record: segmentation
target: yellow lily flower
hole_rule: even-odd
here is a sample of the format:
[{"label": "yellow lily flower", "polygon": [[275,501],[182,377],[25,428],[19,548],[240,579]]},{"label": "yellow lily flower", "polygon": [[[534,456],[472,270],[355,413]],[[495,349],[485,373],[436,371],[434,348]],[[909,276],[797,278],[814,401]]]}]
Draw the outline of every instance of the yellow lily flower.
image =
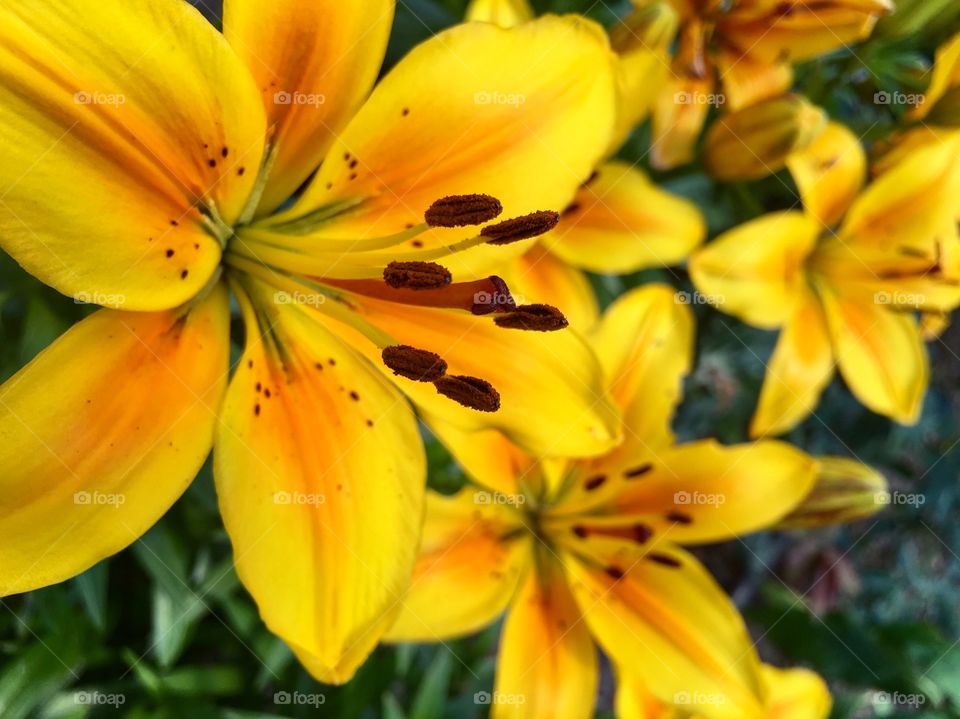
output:
[{"label": "yellow lily flower", "polygon": [[[641,169],[624,161],[604,159],[586,179],[564,211],[558,228],[542,236],[538,244],[502,273],[520,296],[536,297],[564,309],[573,327],[587,329],[597,322],[599,311],[588,280],[582,271],[622,275],[651,267],[678,265],[706,238],[706,224],[696,204],[659,188]],[[675,14],[668,3],[658,3],[620,23],[611,32],[611,42],[617,54],[617,120],[608,155],[614,155],[632,130],[646,116],[659,89],[658,75],[666,76],[668,46],[676,28]],[[467,9],[467,19],[487,21],[508,27],[524,22],[535,14],[526,0],[472,0]]]},{"label": "yellow lily flower", "polygon": [[[237,570],[269,628],[285,640],[315,677],[332,683],[348,679],[386,629],[413,570],[422,514],[425,461],[415,416],[404,396],[461,428],[497,427],[531,450],[597,454],[618,442],[617,414],[602,396],[599,364],[573,333],[516,331],[560,329],[563,316],[546,306],[517,307],[497,277],[450,284],[449,263],[461,249],[488,263],[519,253],[557,218],[544,208],[563,208],[604,151],[614,123],[612,54],[601,28],[584,19],[548,17],[509,31],[480,23],[452,28],[411,51],[371,92],[382,61],[395,6],[391,0],[355,4],[310,0],[226,0],[223,36],[182,0],[5,0],[0,12],[0,246],[37,278],[65,294],[105,307],[72,328],[0,388],[0,596],[66,580],[135,541],[180,497],[214,446],[214,479]],[[246,345],[230,381],[230,290],[241,309]],[[485,224],[502,210],[509,219],[475,232],[455,226]]]},{"label": "yellow lily flower", "polygon": [[[792,65],[866,38],[879,18],[893,10],[892,0],[831,0],[827,2],[758,0],[723,2],[719,0],[670,0],[680,17],[678,42],[666,88],[661,94],[653,114],[653,138],[651,157],[654,167],[668,169],[693,160],[694,147],[710,107],[738,110],[761,100],[781,95],[789,89],[793,81]],[[641,8],[658,0],[634,0],[634,4]]]},{"label": "yellow lily flower", "polygon": [[817,462],[799,450],[772,439],[728,448],[708,439],[677,445],[669,425],[692,361],[694,323],[691,309],[680,302],[671,287],[653,284],[630,292],[615,302],[589,337],[604,365],[607,384],[625,419],[625,442],[603,457],[581,460],[534,457],[494,430],[469,434],[441,424],[433,426],[475,485],[449,498],[429,491],[421,556],[402,610],[387,638],[392,641],[437,641],[475,632],[506,612],[497,665],[495,693],[489,696],[493,717],[575,719],[592,717],[598,678],[597,643],[618,667],[628,667],[664,703],[683,691],[717,697],[704,715],[725,719],[764,716],[764,688],[757,657],[741,618],[720,587],[684,546],[716,542],[773,525],[798,505],[814,485]]},{"label": "yellow lily flower", "polygon": [[953,213],[960,184],[960,163],[956,161],[960,136],[934,143],[913,153],[864,189],[867,162],[858,139],[843,127],[832,123],[807,150],[792,155],[787,164],[798,186],[805,209],[769,214],[725,233],[694,256],[690,263],[691,277],[702,292],[717,299],[719,309],[759,328],[783,330],[770,361],[751,429],[753,436],[786,432],[814,410],[837,365],[854,395],[868,408],[906,424],[917,421],[928,380],[928,361],[915,313],[947,313],[960,303],[957,228]]},{"label": "yellow lily flower", "polygon": [[[832,707],[832,698],[824,680],[814,672],[801,668],[781,669],[764,663],[759,670],[766,694],[762,715],[763,719],[827,719]],[[706,715],[695,706],[712,700],[710,696],[699,696],[686,692],[677,697],[679,704],[669,705],[657,700],[643,684],[631,677],[629,672],[620,671],[616,701],[616,712],[618,719],[702,719]]]}]

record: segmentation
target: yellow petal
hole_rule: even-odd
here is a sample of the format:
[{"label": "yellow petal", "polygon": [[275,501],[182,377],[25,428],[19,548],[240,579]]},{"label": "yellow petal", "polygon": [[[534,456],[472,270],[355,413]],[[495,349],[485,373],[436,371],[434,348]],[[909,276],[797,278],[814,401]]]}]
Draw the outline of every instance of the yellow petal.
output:
[{"label": "yellow petal", "polygon": [[737,181],[758,179],[772,174],[782,169],[791,153],[807,146],[826,127],[827,117],[824,111],[810,103],[800,95],[790,94],[761,102],[721,116],[713,123],[707,133],[703,150],[705,167],[711,176],[722,181]]},{"label": "yellow petal", "polygon": [[648,267],[675,265],[682,261],[706,236],[705,222],[696,205],[685,199],[661,190],[640,170],[626,163],[615,161],[601,166],[595,176],[579,190],[572,204],[567,208],[557,229],[543,239],[553,253],[572,265],[597,273],[627,274]]},{"label": "yellow petal", "polygon": [[904,247],[927,250],[943,229],[954,222],[958,205],[957,197],[960,192],[960,164],[956,159],[960,154],[960,134],[948,134],[912,153],[873,182],[853,204],[841,228],[840,238],[845,245],[874,249],[897,250]]},{"label": "yellow petal", "polygon": [[527,0],[471,0],[464,17],[468,21],[489,22],[507,28],[532,20],[534,16],[534,12]]},{"label": "yellow petal", "polygon": [[224,5],[224,35],[250,71],[260,91],[267,118],[270,146],[275,155],[269,181],[263,195],[260,212],[269,212],[290,197],[320,164],[333,142],[370,92],[381,66],[394,14],[394,0],[369,0],[361,5],[324,0],[278,0],[265,4],[256,0],[225,0]]},{"label": "yellow petal", "polygon": [[[613,56],[601,27],[583,18],[549,16],[507,30],[484,22],[461,25],[441,33],[411,51],[382,81],[331,150],[329,158],[297,204],[280,218],[280,222],[325,209],[333,203],[358,203],[352,209],[322,223],[322,236],[364,238],[392,234],[423,221],[423,213],[438,198],[456,194],[485,193],[501,199],[505,217],[567,207],[577,187],[590,173],[608,144],[615,114]],[[459,275],[479,274],[481,265],[498,264],[522,253],[531,243],[521,242],[506,248],[483,246],[444,262]],[[428,249],[463,237],[462,230],[435,230],[419,238]]]},{"label": "yellow petal", "polygon": [[787,160],[787,165],[798,187],[806,211],[829,227],[836,226],[862,188],[866,174],[866,157],[859,139],[848,129],[838,123],[831,122],[810,145],[792,154]]},{"label": "yellow petal", "polygon": [[778,96],[788,91],[793,83],[793,69],[788,63],[776,62],[769,63],[756,61],[749,56],[727,51],[717,52],[715,60],[727,105],[733,110],[738,110],[758,102]]},{"label": "yellow petal", "polygon": [[652,284],[633,290],[619,298],[607,311],[591,339],[603,366],[605,377],[615,403],[624,411],[625,441],[611,453],[596,461],[613,465],[622,459],[652,454],[674,442],[671,424],[674,412],[682,397],[682,382],[692,365],[694,337],[693,315],[670,286]]},{"label": "yellow petal", "polygon": [[811,289],[803,288],[782,331],[767,368],[756,412],[751,422],[751,437],[786,433],[816,409],[821,393],[833,377],[834,365],[833,354],[822,305]]},{"label": "yellow petal", "polygon": [[[654,457],[642,456],[627,466],[597,467],[598,471],[606,470],[604,487],[587,491],[595,498],[593,506],[581,504],[597,514],[581,514],[568,521],[581,529],[577,536],[606,536],[611,529],[642,526],[647,547],[664,541],[683,544],[705,543],[721,541],[772,526],[800,503],[809,493],[815,480],[817,465],[808,455],[782,442],[766,441],[725,447],[710,439],[658,450]],[[635,476],[642,466],[642,476]]]},{"label": "yellow petal", "polygon": [[[501,406],[495,413],[477,412],[438,394],[432,385],[394,377],[403,391],[429,416],[441,419],[463,430],[498,429],[533,456],[592,456],[608,450],[620,440],[619,415],[606,396],[598,361],[586,342],[571,328],[555,332],[537,332],[499,328],[490,318],[443,310],[417,307],[370,299],[361,299],[364,317],[390,334],[397,342],[437,352],[448,362],[448,374],[476,377],[491,383],[501,396]],[[379,351],[372,347],[370,356],[379,363]]]},{"label": "yellow petal", "polygon": [[0,537],[0,596],[28,591],[70,578],[137,540],[183,493],[209,454],[220,401],[226,386],[229,356],[229,309],[226,291],[219,286],[191,310],[145,314],[101,310],[73,327],[0,388]]},{"label": "yellow petal", "polygon": [[689,719],[689,715],[684,713],[682,709],[691,708],[681,704],[681,709],[659,700],[636,674],[631,668],[618,668],[615,702],[616,715],[618,719]]},{"label": "yellow petal", "polygon": [[387,634],[387,641],[403,642],[444,640],[472,633],[491,623],[505,610],[530,562],[532,537],[523,530],[519,515],[504,504],[488,501],[491,494],[468,487],[452,498],[428,491],[422,541],[414,575],[395,623]]},{"label": "yellow petal", "polygon": [[491,715],[492,719],[582,719],[593,715],[599,676],[596,646],[567,585],[562,570],[550,554],[538,566],[538,571],[530,571],[507,616],[501,637]]},{"label": "yellow petal", "polygon": [[799,294],[805,286],[803,266],[820,233],[820,224],[813,219],[799,212],[782,212],[764,216],[726,232],[692,257],[690,263],[691,276],[698,289],[723,311],[738,317],[747,323],[763,328],[774,328],[783,324],[789,317]]},{"label": "yellow petal", "polygon": [[0,7],[0,210],[0,245],[32,274],[65,294],[132,311],[168,309],[188,300],[204,287],[220,261],[220,244],[199,208],[214,211],[229,225],[240,214],[260,166],[265,125],[255,86],[219,33],[190,5],[176,0],[109,0],[81,6],[73,0],[9,0]]},{"label": "yellow petal", "polygon": [[913,424],[918,419],[929,376],[928,359],[916,318],[881,305],[849,297],[833,289],[825,288],[821,291],[837,363],[844,379],[856,397],[868,408],[904,424]]},{"label": "yellow petal", "polygon": [[234,549],[234,560],[240,579],[253,596],[268,627],[292,646],[312,673],[323,682],[336,683],[347,681],[391,624],[412,573],[421,523],[425,461],[415,418],[407,403],[383,377],[297,306],[274,304],[271,290],[251,282],[247,286],[262,314],[258,316],[244,294],[239,295],[248,333],[245,351],[227,394],[216,441],[214,470],[221,512]]},{"label": "yellow petal", "polygon": [[939,100],[944,97],[950,89],[960,85],[960,34],[959,32],[937,50],[931,80],[922,104],[911,114],[911,118],[920,119],[926,117]]},{"label": "yellow petal", "polygon": [[545,303],[560,309],[574,329],[586,333],[599,319],[599,306],[588,277],[580,270],[567,264],[538,243],[526,253],[515,260],[503,274],[514,296],[524,298],[523,302]]},{"label": "yellow petal", "polygon": [[888,502],[887,481],[880,472],[856,460],[840,457],[817,457],[817,475],[814,487],[801,503],[794,508],[779,524],[778,528],[811,528],[852,521],[869,516],[881,510]]},{"label": "yellow petal", "polygon": [[719,96],[713,94],[714,86],[712,80],[687,76],[681,73],[669,77],[665,88],[659,97],[653,111],[653,140],[650,153],[652,166],[663,171],[691,162],[694,157],[694,148],[711,105],[723,103]]},{"label": "yellow petal", "polygon": [[825,719],[830,715],[832,700],[828,687],[822,678],[814,672],[801,668],[781,669],[768,665],[762,665],[761,675],[768,692],[766,719]]},{"label": "yellow petal", "polygon": [[628,547],[607,550],[591,558],[590,565],[567,555],[563,559],[576,599],[597,641],[616,665],[631,667],[661,701],[672,702],[687,695],[698,697],[698,710],[711,719],[758,718],[762,716],[757,657],[741,617],[718,585],[693,556],[681,550],[660,545],[657,549],[657,561],[639,556]]}]

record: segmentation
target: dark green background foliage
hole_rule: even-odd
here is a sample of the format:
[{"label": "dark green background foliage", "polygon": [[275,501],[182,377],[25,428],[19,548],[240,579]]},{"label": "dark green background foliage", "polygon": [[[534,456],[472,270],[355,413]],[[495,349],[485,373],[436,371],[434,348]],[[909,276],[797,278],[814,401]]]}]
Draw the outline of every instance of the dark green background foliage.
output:
[{"label": "dark green background foliage", "polygon": [[[100,716],[233,718],[322,716],[343,719],[469,719],[483,715],[472,694],[492,688],[497,629],[445,645],[380,648],[351,683],[337,689],[313,683],[283,644],[266,630],[232,569],[229,544],[219,518],[209,465],[159,525],[129,549],[65,584],[0,601],[0,715],[4,719]],[[929,346],[935,371],[921,422],[903,429],[859,406],[839,380],[830,387],[817,414],[791,433],[789,440],[812,452],[856,456],[882,469],[897,491],[922,493],[922,506],[895,505],[874,519],[831,530],[760,535],[698,551],[748,616],[765,659],[780,664],[803,663],[826,675],[836,695],[835,717],[914,716],[941,719],[960,716],[960,528],[960,331],[953,329]],[[943,24],[899,41],[880,33],[863,46],[807,64],[798,71],[798,87],[868,140],[883,138],[898,121],[893,108],[872,102],[877,90],[912,92],[922,88],[933,48],[960,26]],[[707,308],[698,307],[697,364],[675,425],[683,440],[714,435],[727,442],[742,441],[776,335],[752,329]],[[89,310],[36,283],[5,256],[0,256],[0,378],[4,380]],[[713,234],[764,212],[796,205],[796,192],[786,173],[753,183],[718,185],[693,166],[655,177],[670,188],[695,200],[705,211]],[[401,1],[387,64],[395,63],[411,46],[461,17],[465,0],[409,0]],[[657,279],[691,290],[684,270],[649,271],[625,278],[595,277],[604,304],[632,286]],[[608,25],[628,4],[558,0],[535,2],[539,10],[583,12]],[[428,439],[432,485],[447,492],[464,480],[441,446]],[[276,704],[273,695],[282,691],[324,696],[323,706]],[[641,127],[621,155],[644,166],[648,132]],[[124,695],[121,707],[79,705],[77,692]],[[877,691],[923,697],[922,707],[877,704]],[[609,716],[613,685],[605,672],[600,697],[601,716]]]}]

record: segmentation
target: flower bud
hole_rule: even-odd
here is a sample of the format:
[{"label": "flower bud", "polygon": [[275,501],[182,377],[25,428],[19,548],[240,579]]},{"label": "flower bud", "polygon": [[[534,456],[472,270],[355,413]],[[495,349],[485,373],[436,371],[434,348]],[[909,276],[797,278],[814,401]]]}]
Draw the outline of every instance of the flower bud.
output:
[{"label": "flower bud", "polygon": [[790,94],[755,104],[718,118],[707,133],[704,149],[704,160],[707,171],[715,178],[722,181],[754,180],[775,173],[783,168],[789,155],[808,146],[826,126],[828,119],[825,112],[798,95]]},{"label": "flower bud", "polygon": [[817,457],[818,469],[814,487],[804,500],[778,524],[778,529],[810,528],[853,521],[872,515],[889,504],[889,494],[885,477],[872,468],[857,461],[838,457]]}]

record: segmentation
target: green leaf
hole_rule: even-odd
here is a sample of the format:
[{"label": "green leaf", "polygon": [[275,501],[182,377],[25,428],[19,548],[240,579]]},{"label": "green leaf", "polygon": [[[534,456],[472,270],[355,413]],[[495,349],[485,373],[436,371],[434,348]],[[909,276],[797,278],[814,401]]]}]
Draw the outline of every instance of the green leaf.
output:
[{"label": "green leaf", "polygon": [[101,561],[72,580],[87,614],[98,631],[103,632],[106,627],[107,607],[108,561]]},{"label": "green leaf", "polygon": [[410,713],[410,719],[435,719],[442,716],[449,690],[453,664],[452,653],[445,648],[437,650],[433,660],[428,667],[423,680],[414,698]]}]

